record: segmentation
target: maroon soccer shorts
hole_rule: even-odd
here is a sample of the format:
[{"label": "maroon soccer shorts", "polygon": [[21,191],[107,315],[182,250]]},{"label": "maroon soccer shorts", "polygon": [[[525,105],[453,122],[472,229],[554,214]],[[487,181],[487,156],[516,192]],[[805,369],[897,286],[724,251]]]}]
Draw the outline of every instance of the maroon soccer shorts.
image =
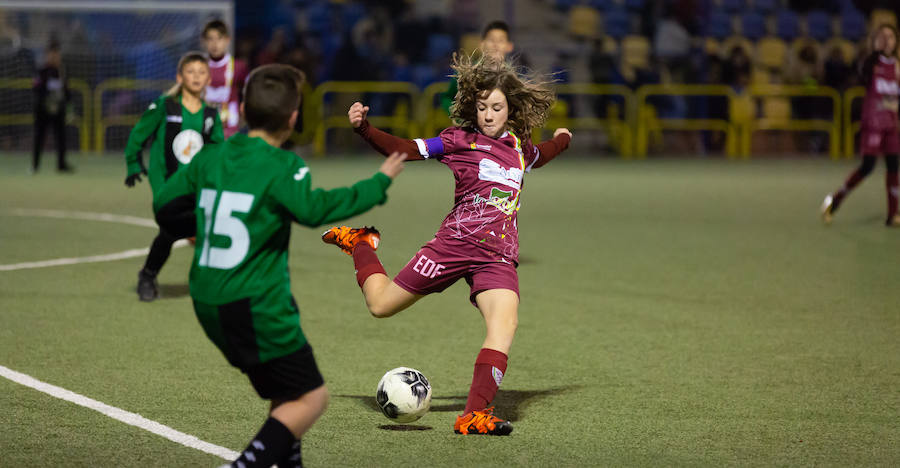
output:
[{"label": "maroon soccer shorts", "polygon": [[482,291],[493,289],[509,289],[519,294],[517,271],[514,265],[503,261],[485,261],[453,254],[433,247],[431,243],[421,248],[393,280],[397,285],[414,294],[426,295],[443,291],[463,277],[470,286],[470,301],[475,305],[475,296]]},{"label": "maroon soccer shorts", "polygon": [[860,151],[862,155],[896,154],[900,153],[900,135],[896,127],[883,129],[869,129],[863,128],[860,135]]}]

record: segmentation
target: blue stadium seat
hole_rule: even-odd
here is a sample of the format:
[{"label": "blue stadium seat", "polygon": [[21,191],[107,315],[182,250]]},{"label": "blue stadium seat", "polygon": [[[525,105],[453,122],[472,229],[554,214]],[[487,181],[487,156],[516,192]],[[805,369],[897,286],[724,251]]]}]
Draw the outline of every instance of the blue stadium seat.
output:
[{"label": "blue stadium seat", "polygon": [[799,36],[799,21],[797,15],[791,11],[785,10],[778,12],[776,19],[776,36],[786,41],[790,41]]},{"label": "blue stadium seat", "polygon": [[614,8],[614,0],[589,0],[586,4],[596,9],[601,12],[604,12],[613,8]]},{"label": "blue stadium seat", "polygon": [[746,0],[721,0],[721,8],[726,12],[731,14],[735,14],[743,10],[746,5]]},{"label": "blue stadium seat", "polygon": [[841,15],[841,33],[842,37],[855,42],[863,38],[866,33],[866,20],[863,14],[854,9],[852,10],[845,10]]},{"label": "blue stadium seat", "polygon": [[555,7],[560,10],[567,11],[577,4],[579,0],[555,0]]},{"label": "blue stadium seat", "polygon": [[627,10],[635,12],[643,10],[645,5],[645,0],[624,0],[624,5]]},{"label": "blue stadium seat", "polygon": [[716,11],[709,16],[707,25],[706,26],[706,36],[718,39],[723,39],[731,35],[733,31],[731,17],[726,13],[722,11]]},{"label": "blue stadium seat", "polygon": [[615,9],[607,12],[605,16],[604,28],[607,35],[617,40],[621,39],[630,33],[630,19],[628,14],[625,10]]},{"label": "blue stadium seat", "polygon": [[453,39],[450,35],[444,34],[433,34],[428,37],[428,44],[426,54],[426,60],[430,63],[442,59],[444,59],[451,55],[455,47]]},{"label": "blue stadium seat", "polygon": [[827,13],[821,10],[813,10],[808,13],[806,17],[807,27],[809,36],[819,41],[826,41],[831,35],[831,18]]},{"label": "blue stadium seat", "polygon": [[342,6],[343,29],[352,29],[356,23],[367,15],[367,10],[363,4],[355,3],[350,3]]},{"label": "blue stadium seat", "polygon": [[327,4],[321,3],[314,3],[306,9],[307,22],[309,31],[315,34],[321,34],[327,32],[331,26],[331,17],[330,8]]},{"label": "blue stadium seat", "polygon": [[741,17],[742,35],[754,41],[756,41],[766,35],[766,30],[765,19],[761,14],[754,12],[747,13],[744,13]]},{"label": "blue stadium seat", "polygon": [[760,13],[765,14],[770,14],[776,11],[777,7],[777,0],[754,0],[753,5],[754,10]]},{"label": "blue stadium seat", "polygon": [[423,89],[432,83],[438,81],[437,75],[434,70],[430,65],[422,64],[413,65],[412,69],[413,83],[421,89]]}]

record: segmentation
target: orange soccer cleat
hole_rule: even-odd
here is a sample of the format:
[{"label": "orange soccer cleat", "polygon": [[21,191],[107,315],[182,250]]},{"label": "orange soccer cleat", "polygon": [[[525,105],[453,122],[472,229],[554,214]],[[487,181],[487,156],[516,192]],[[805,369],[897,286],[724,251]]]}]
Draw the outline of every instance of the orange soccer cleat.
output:
[{"label": "orange soccer cleat", "polygon": [[332,228],[324,233],[323,232],[322,238],[325,243],[336,245],[349,255],[352,255],[353,250],[359,242],[364,241],[370,245],[376,251],[380,240],[380,234],[378,230],[373,227],[353,228],[345,226],[341,226]]},{"label": "orange soccer cleat", "polygon": [[503,420],[492,415],[493,406],[482,411],[473,411],[464,415],[458,416],[454,425],[454,432],[460,434],[477,434],[500,435],[508,435],[512,432],[513,428],[510,422]]}]

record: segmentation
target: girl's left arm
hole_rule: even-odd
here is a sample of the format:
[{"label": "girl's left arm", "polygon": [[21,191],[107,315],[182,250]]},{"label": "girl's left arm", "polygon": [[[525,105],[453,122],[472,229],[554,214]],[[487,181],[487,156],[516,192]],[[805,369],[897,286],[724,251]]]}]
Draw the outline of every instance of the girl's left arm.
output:
[{"label": "girl's left arm", "polygon": [[537,159],[530,168],[538,168],[543,166],[552,160],[562,152],[567,149],[572,137],[571,133],[568,129],[562,128],[558,128],[554,133],[554,137],[551,139],[536,145],[538,152]]}]

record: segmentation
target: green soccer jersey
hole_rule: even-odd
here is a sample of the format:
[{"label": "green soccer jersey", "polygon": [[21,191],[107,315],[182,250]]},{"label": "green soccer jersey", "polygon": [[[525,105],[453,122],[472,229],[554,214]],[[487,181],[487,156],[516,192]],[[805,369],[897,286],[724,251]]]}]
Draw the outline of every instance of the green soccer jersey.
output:
[{"label": "green soccer jersey", "polygon": [[[291,297],[288,264],[288,248],[292,221],[313,227],[351,217],[384,202],[391,178],[380,172],[349,187],[326,190],[312,188],[310,172],[304,161],[293,153],[276,148],[259,138],[236,134],[224,143],[204,147],[186,167],[176,172],[154,199],[154,208],[162,225],[166,224],[161,213],[195,195],[194,211],[196,218],[196,247],[190,275],[190,289],[198,317],[206,332],[233,364],[243,367],[286,355],[299,349],[307,342],[300,327],[298,310]],[[234,318],[224,316],[242,300],[246,317],[239,327],[233,325]],[[249,339],[252,357],[247,357],[247,347],[237,351],[235,342]],[[228,326],[239,329],[230,333]],[[242,352],[245,358],[234,358]]]},{"label": "green soccer jersey", "polygon": [[[147,168],[148,178],[155,197],[167,178],[166,155],[166,134],[168,118],[165,102],[168,96],[163,95],[150,104],[130,133],[126,146],[125,153],[128,175],[140,172],[141,165],[140,154],[145,144],[151,137],[155,137],[151,146],[149,161]],[[181,105],[181,129],[203,133],[207,105],[204,101],[198,112],[192,113]],[[221,122],[217,114],[213,118],[213,125],[209,137],[211,143],[220,143],[224,141],[224,135]],[[175,98],[181,104],[181,95]],[[178,167],[185,165],[179,160]],[[200,141],[199,147],[204,143]],[[192,144],[189,140],[188,145]]]}]

